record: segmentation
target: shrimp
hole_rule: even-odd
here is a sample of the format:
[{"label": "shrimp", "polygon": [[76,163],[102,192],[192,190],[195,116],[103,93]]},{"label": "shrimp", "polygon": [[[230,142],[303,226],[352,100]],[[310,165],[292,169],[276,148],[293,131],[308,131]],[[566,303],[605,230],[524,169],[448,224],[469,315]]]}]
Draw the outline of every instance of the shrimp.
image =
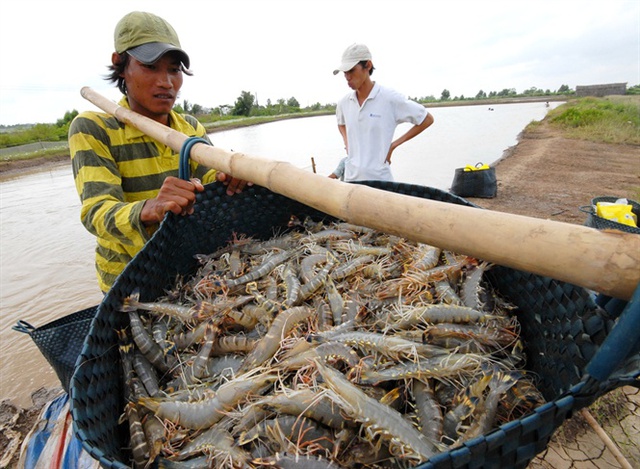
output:
[{"label": "shrimp", "polygon": [[134,312],[139,309],[173,317],[183,322],[187,322],[193,318],[193,314],[194,308],[191,306],[186,306],[170,303],[159,302],[153,303],[139,301],[140,297],[140,291],[136,288],[131,295],[124,299],[120,311],[125,312]]},{"label": "shrimp", "polygon": [[313,309],[307,306],[297,306],[284,311],[277,316],[273,322],[267,333],[258,343],[246,358],[241,368],[241,372],[247,371],[259,366],[271,358],[272,358],[280,346],[281,339],[289,333],[298,323],[307,319],[312,315]]},{"label": "shrimp", "polygon": [[492,327],[475,324],[465,324],[441,323],[427,326],[424,332],[424,338],[425,342],[436,344],[441,344],[444,339],[453,338],[464,340],[470,340],[479,344],[496,348],[509,346],[517,340],[518,334],[512,330],[515,324],[496,325]]},{"label": "shrimp", "polygon": [[205,331],[205,341],[193,361],[191,368],[193,377],[199,379],[203,377],[206,372],[208,359],[211,353],[218,334],[218,328],[209,322]]},{"label": "shrimp", "polygon": [[276,268],[276,267],[299,253],[300,248],[296,248],[270,256],[264,263],[246,274],[234,279],[227,279],[225,282],[227,287],[232,287],[245,284],[256,280],[267,275]]},{"label": "shrimp", "polygon": [[436,297],[443,303],[454,305],[458,305],[458,306],[463,304],[462,300],[457,293],[451,283],[448,279],[444,279],[436,282],[435,287]]},{"label": "shrimp", "polygon": [[285,359],[277,365],[277,369],[290,370],[295,370],[311,364],[312,360],[318,358],[324,361],[338,360],[343,361],[350,367],[356,366],[360,358],[355,351],[346,345],[331,341],[308,349],[302,352]]},{"label": "shrimp", "polygon": [[479,295],[481,291],[481,281],[484,274],[492,265],[486,262],[482,262],[470,272],[466,274],[465,278],[461,286],[461,297],[463,300],[465,306],[470,307],[477,310],[481,310],[483,306],[480,300]]},{"label": "shrimp", "polygon": [[403,308],[390,314],[388,320],[392,328],[406,329],[419,324],[436,324],[445,322],[458,323],[478,323],[487,321],[499,317],[464,306],[436,304],[422,306]]},{"label": "shrimp", "polygon": [[243,253],[255,255],[259,254],[263,254],[274,249],[285,251],[292,249],[296,246],[300,237],[300,233],[291,232],[291,233],[269,239],[264,241],[249,243],[250,242],[244,243],[239,246],[240,251]]},{"label": "shrimp", "polygon": [[414,270],[419,271],[433,269],[438,263],[441,252],[440,248],[426,244],[419,243],[416,251],[417,255],[417,259],[409,266],[408,270]]},{"label": "shrimp", "polygon": [[259,393],[277,380],[277,375],[264,373],[253,376],[244,375],[228,382],[219,387],[216,394],[211,398],[191,403],[165,399],[149,398],[140,397],[139,404],[153,411],[158,417],[190,429],[207,429],[223,418],[224,412],[229,411],[249,394]]},{"label": "shrimp", "polygon": [[193,319],[201,321],[211,317],[218,317],[221,313],[226,313],[236,308],[243,306],[253,300],[253,296],[249,295],[242,295],[229,297],[226,295],[218,295],[213,302],[200,301],[197,305],[197,307],[193,314]]},{"label": "shrimp", "polygon": [[234,310],[227,311],[225,314],[225,319],[227,319],[233,324],[240,326],[246,330],[251,330],[258,324],[258,320],[255,315],[245,313],[244,308],[242,311]]},{"label": "shrimp", "polygon": [[238,352],[242,353],[246,353],[254,349],[258,341],[256,339],[252,339],[243,335],[228,335],[220,337],[215,341],[211,354],[213,356],[222,356],[228,353],[234,353]]},{"label": "shrimp", "polygon": [[300,240],[302,244],[303,243],[322,243],[329,240],[343,240],[352,239],[355,237],[355,233],[347,231],[343,231],[336,229],[325,229],[308,235]]},{"label": "shrimp", "polygon": [[143,325],[139,315],[134,311],[129,311],[131,330],[133,340],[140,351],[156,368],[163,372],[167,372],[171,369],[165,360],[164,350],[156,343]]},{"label": "shrimp", "polygon": [[378,370],[364,369],[360,373],[359,382],[363,384],[374,384],[387,381],[412,378],[423,379],[432,377],[441,379],[455,377],[462,373],[470,374],[481,366],[481,364],[489,359],[482,355],[470,354],[451,353],[446,355],[442,355],[410,363],[401,363]]},{"label": "shrimp", "polygon": [[304,283],[308,283],[315,275],[315,266],[328,260],[326,253],[318,253],[316,254],[312,254],[305,257],[300,261],[300,276]]},{"label": "shrimp", "polygon": [[312,389],[302,389],[296,391],[267,396],[264,397],[253,405],[270,409],[276,412],[296,416],[301,415],[316,421],[330,428],[339,430],[347,426],[351,425],[349,420],[344,418],[327,397],[320,394],[316,394]]},{"label": "shrimp", "polygon": [[282,274],[283,279],[285,283],[286,297],[284,302],[284,306],[288,308],[298,304],[300,296],[301,290],[301,285],[299,280],[297,276],[291,263],[287,263],[284,268]]},{"label": "shrimp", "polygon": [[332,327],[334,323],[332,312],[329,304],[325,301],[319,298],[316,307],[318,323],[318,330],[323,331],[328,329]]},{"label": "shrimp", "polygon": [[249,294],[253,296],[259,308],[261,308],[269,314],[272,314],[285,309],[283,305],[276,301],[270,299],[266,297],[259,292],[257,284],[255,282],[247,283],[246,289]]},{"label": "shrimp", "polygon": [[146,464],[149,459],[149,451],[147,442],[139,416],[137,408],[130,403],[126,406],[125,413],[128,419],[131,444],[131,450],[134,461],[134,468],[139,469],[146,467]]},{"label": "shrimp", "polygon": [[331,278],[334,280],[341,280],[355,273],[359,269],[370,263],[375,259],[373,255],[365,255],[363,256],[357,257],[350,261],[345,263],[339,267],[334,270],[331,274]]},{"label": "shrimp", "polygon": [[452,404],[452,408],[444,415],[443,424],[443,433],[446,439],[455,444],[459,439],[464,422],[469,419],[480,403],[483,399],[483,395],[492,377],[487,374],[483,374],[480,378],[470,384],[459,394],[455,396]]},{"label": "shrimp", "polygon": [[343,311],[341,322],[355,322],[358,317],[359,309],[360,299],[357,294],[353,293],[347,294],[347,299],[345,302],[345,307]]},{"label": "shrimp", "polygon": [[351,331],[331,336],[331,341],[343,343],[369,351],[377,351],[387,356],[396,358],[402,355],[408,355],[415,356],[419,355],[428,357],[447,354],[450,352],[443,348],[415,342],[391,335],[385,335],[373,332],[369,332]]},{"label": "shrimp", "polygon": [[442,409],[436,399],[433,391],[427,380],[423,381],[415,379],[412,380],[413,386],[413,393],[416,406],[416,412],[420,425],[420,431],[428,438],[432,441],[439,441],[443,432],[443,416]]},{"label": "shrimp", "polygon": [[142,422],[144,433],[146,437],[149,454],[149,461],[154,461],[161,451],[162,447],[166,441],[165,428],[162,422],[158,418],[151,414],[146,414],[143,419]]},{"label": "shrimp", "polygon": [[229,272],[233,277],[237,277],[241,276],[244,270],[244,264],[241,258],[239,249],[233,249],[229,256]]},{"label": "shrimp", "polygon": [[332,391],[335,401],[344,411],[357,421],[363,423],[372,439],[377,435],[389,442],[392,451],[422,462],[437,453],[439,449],[436,442],[430,441],[403,418],[400,413],[368,396],[361,390],[350,382],[344,375],[330,367],[322,364],[320,360],[315,360],[316,365],[328,389]]},{"label": "shrimp", "polygon": [[168,322],[166,317],[162,317],[154,321],[151,328],[153,340],[157,343],[166,355],[171,348],[171,345],[167,343],[166,339],[167,335],[168,327]]},{"label": "shrimp", "polygon": [[452,265],[440,265],[427,270],[418,270],[408,269],[402,277],[386,281],[382,288],[377,295],[379,299],[383,299],[399,295],[402,292],[413,291],[418,293],[422,290],[428,287],[430,283],[457,277],[466,265],[466,261],[462,261]]},{"label": "shrimp", "polygon": [[328,278],[325,285],[326,297],[328,301],[332,315],[334,325],[335,324],[340,324],[342,321],[342,315],[344,308],[344,301],[341,294],[340,294],[331,278]]},{"label": "shrimp", "polygon": [[123,374],[125,389],[125,400],[129,401],[134,394],[133,391],[133,381],[135,378],[135,372],[133,366],[134,347],[125,329],[120,329],[115,331],[118,336],[119,348],[118,346],[119,354],[121,359]]},{"label": "shrimp", "polygon": [[181,460],[203,453],[210,454],[213,460],[217,462],[216,467],[224,467],[225,462],[228,462],[229,467],[249,467],[249,462],[251,458],[250,454],[243,449],[237,446],[233,437],[227,430],[217,425],[206,430],[182,448],[179,455],[176,459]]},{"label": "shrimp", "polygon": [[355,257],[366,255],[381,256],[391,255],[393,252],[393,248],[386,246],[375,246],[365,245],[360,242],[356,243],[352,241],[342,241],[332,244],[332,249],[338,252],[343,252],[351,255]]},{"label": "shrimp", "polygon": [[517,381],[521,377],[518,372],[510,373],[495,370],[489,384],[489,391],[482,404],[475,409],[473,422],[463,436],[463,440],[468,440],[486,433],[492,428],[496,420],[496,416],[499,402],[502,397]]},{"label": "shrimp", "polygon": [[132,364],[138,378],[141,381],[144,388],[149,396],[157,396],[161,393],[159,385],[159,381],[153,368],[145,356],[137,349],[134,352],[132,359]]},{"label": "shrimp", "polygon": [[325,427],[320,426],[313,421],[304,417],[298,417],[289,415],[285,415],[269,419],[264,420],[240,435],[238,441],[240,445],[245,445],[259,438],[267,438],[274,436],[273,441],[277,444],[282,441],[294,441],[296,448],[302,448],[309,447],[313,450],[328,450],[331,448],[333,439],[330,430]]},{"label": "shrimp", "polygon": [[297,454],[281,454],[277,453],[276,455],[256,460],[255,462],[266,467],[274,467],[280,469],[337,469],[341,467],[326,459],[308,454],[304,455]]},{"label": "shrimp", "polygon": [[301,287],[300,300],[301,301],[307,300],[310,296],[324,284],[335,264],[335,261],[331,260],[326,263],[326,264],[317,274]]}]

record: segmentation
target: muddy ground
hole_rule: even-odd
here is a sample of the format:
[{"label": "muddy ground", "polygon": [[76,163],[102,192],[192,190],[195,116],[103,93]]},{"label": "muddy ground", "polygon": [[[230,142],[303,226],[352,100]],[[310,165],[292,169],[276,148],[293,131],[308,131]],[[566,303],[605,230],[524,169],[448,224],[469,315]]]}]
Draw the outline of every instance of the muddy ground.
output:
[{"label": "muddy ground", "polygon": [[[582,225],[588,216],[579,208],[588,204],[595,197],[608,195],[627,198],[638,201],[640,194],[640,148],[636,146],[602,144],[568,139],[544,122],[525,132],[516,146],[508,150],[496,166],[499,193],[492,199],[468,198],[485,209]],[[529,465],[533,469],[582,469],[640,467],[640,393],[636,388],[627,387],[608,394],[589,407],[587,418],[592,415],[605,433],[601,437],[581,412],[577,413],[556,432],[552,444]],[[15,467],[20,445],[32,427],[44,403],[59,390],[43,390],[37,390],[32,397],[34,405],[28,409],[21,409],[7,401],[0,402],[0,467]],[[33,160],[28,162],[2,163],[0,173],[9,174],[27,170],[35,165],[52,165],[68,163],[67,158],[49,160]]]}]

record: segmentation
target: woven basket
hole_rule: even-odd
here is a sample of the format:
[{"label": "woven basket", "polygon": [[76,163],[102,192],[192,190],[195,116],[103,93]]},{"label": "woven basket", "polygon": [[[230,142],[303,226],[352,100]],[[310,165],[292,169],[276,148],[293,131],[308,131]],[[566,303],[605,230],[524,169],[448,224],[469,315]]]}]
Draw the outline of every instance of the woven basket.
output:
[{"label": "woven basket", "polygon": [[[640,228],[627,225],[598,216],[595,211],[595,208],[598,202],[603,202],[614,203],[619,197],[607,196],[602,196],[591,199],[591,205],[580,207],[580,210],[587,214],[587,218],[584,225],[602,230],[603,229],[615,229],[636,234],[640,234]],[[640,204],[632,200],[628,200],[628,202],[632,207],[632,211],[640,222]]]},{"label": "woven basket", "polygon": [[[124,406],[120,360],[115,329],[128,325],[127,315],[117,312],[122,300],[136,288],[140,289],[141,299],[145,302],[163,295],[165,289],[173,284],[177,274],[192,275],[198,266],[194,254],[213,252],[233,238],[234,233],[267,239],[284,231],[292,214],[301,219],[308,215],[318,220],[331,217],[292,200],[256,186],[247,189],[241,194],[228,197],[222,184],[209,184],[198,197],[194,214],[188,217],[168,216],[153,237],[121,274],[99,308],[79,360],[71,385],[72,408],[76,434],[88,452],[105,467],[126,468],[130,462],[128,429],[117,422]],[[530,415],[468,442],[461,448],[440,454],[423,464],[420,468],[479,467],[525,467],[536,454],[544,449],[553,433],[572,412],[593,402],[596,398],[610,390],[633,381],[638,374],[638,367],[623,375],[587,386],[582,381],[585,367],[611,329],[614,319],[595,304],[590,293],[581,288],[544,277],[500,267],[491,270],[491,283],[507,298],[521,309],[518,315],[522,324],[522,336],[528,356],[528,368],[541,378],[539,388],[549,402]],[[403,194],[445,202],[477,207],[464,199],[437,189],[397,183],[367,182],[371,186]]]},{"label": "woven basket", "polygon": [[11,328],[16,331],[28,334],[52,367],[60,381],[63,388],[68,392],[77,359],[82,349],[86,337],[89,331],[91,322],[97,311],[97,305],[68,315],[37,328],[24,320],[20,320]]}]

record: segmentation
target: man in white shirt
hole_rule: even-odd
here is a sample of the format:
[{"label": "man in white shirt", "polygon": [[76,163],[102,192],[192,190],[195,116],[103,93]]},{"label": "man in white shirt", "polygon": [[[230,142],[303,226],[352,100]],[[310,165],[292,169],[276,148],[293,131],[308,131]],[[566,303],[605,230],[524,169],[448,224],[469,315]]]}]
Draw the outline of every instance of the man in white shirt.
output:
[{"label": "man in white shirt", "polygon": [[[434,118],[423,105],[410,100],[396,91],[382,86],[370,79],[374,69],[370,50],[364,44],[353,44],[344,51],[340,65],[333,73],[343,72],[349,87],[354,90],[341,99],[337,106],[336,113],[339,131],[343,138],[347,154],[344,181],[380,180],[394,181],[390,168],[392,152],[400,145],[421,133],[434,122]],[[405,133],[393,141],[394,133],[397,125],[404,122],[409,122],[415,124]]]}]

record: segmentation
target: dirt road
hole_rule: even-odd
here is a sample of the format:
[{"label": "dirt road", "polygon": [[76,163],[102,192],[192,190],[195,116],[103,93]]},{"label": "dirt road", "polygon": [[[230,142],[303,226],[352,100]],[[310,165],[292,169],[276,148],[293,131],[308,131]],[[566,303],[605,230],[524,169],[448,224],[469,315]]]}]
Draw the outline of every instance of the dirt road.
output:
[{"label": "dirt road", "polygon": [[522,135],[519,142],[496,166],[498,185],[498,196],[492,199],[468,199],[487,209],[583,225],[587,216],[578,207],[590,204],[591,199],[598,196],[617,196],[637,200],[640,192],[640,148],[636,146],[603,144],[564,138],[558,130],[553,130],[545,120],[540,125]]}]

